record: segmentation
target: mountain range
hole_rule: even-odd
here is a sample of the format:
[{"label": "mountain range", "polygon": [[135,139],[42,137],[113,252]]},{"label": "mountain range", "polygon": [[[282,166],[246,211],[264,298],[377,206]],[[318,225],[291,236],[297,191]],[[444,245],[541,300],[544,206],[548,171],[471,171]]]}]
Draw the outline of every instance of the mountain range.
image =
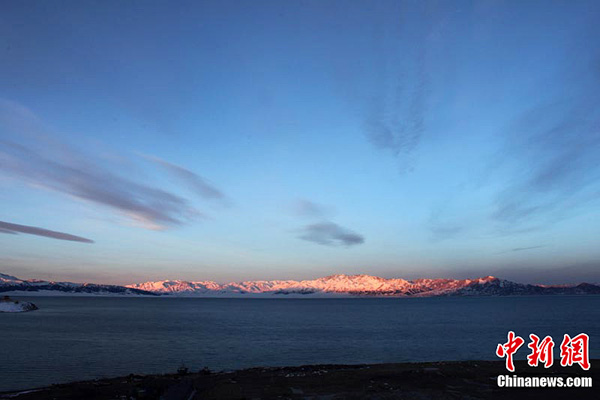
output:
[{"label": "mountain range", "polygon": [[459,296],[552,295],[569,295],[600,294],[600,285],[585,283],[575,285],[541,285],[523,284],[488,276],[483,278],[458,280],[454,279],[426,279],[406,280],[398,278],[387,279],[368,275],[333,275],[312,280],[304,280],[300,281],[290,280],[249,281],[220,284],[213,281],[190,281],[174,280],[154,281],[124,286],[34,280],[22,280],[10,275],[0,274],[0,292],[36,292],[40,294],[69,294],[175,296],[202,297],[244,297],[248,296],[275,297],[355,296],[396,297]]},{"label": "mountain range", "polygon": [[72,294],[119,295],[145,295],[156,296],[157,294],[146,291],[128,287],[115,285],[108,285],[84,283],[61,282],[47,281],[34,279],[24,280],[5,274],[0,273],[0,293],[15,292],[27,292],[25,294],[40,294],[49,295]]}]

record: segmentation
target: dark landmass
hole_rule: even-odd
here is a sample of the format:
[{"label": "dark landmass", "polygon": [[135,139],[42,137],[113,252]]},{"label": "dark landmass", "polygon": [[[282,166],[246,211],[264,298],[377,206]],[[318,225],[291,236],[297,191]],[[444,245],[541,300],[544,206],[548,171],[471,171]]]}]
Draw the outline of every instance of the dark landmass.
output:
[{"label": "dark landmass", "polygon": [[38,308],[36,305],[30,302],[22,302],[13,300],[8,296],[3,296],[0,300],[0,312],[25,312],[37,310]]},{"label": "dark landmass", "polygon": [[0,292],[8,292],[17,291],[30,292],[34,293],[40,291],[54,291],[58,292],[79,294],[83,293],[88,294],[106,294],[129,295],[134,295],[157,296],[157,294],[143,290],[114,285],[82,284],[78,286],[74,286],[61,283],[51,282],[35,285],[22,285],[24,284],[6,285],[0,286]]},{"label": "dark landmass", "polygon": [[10,275],[0,273],[0,293],[17,292],[27,292],[25,294],[43,291],[78,294],[102,294],[125,295],[134,295],[157,296],[155,293],[139,289],[116,285],[108,285],[84,283],[60,282],[45,281],[33,279],[29,280],[22,280]]},{"label": "dark landmass", "polygon": [[[576,285],[567,285],[549,286],[526,284],[522,284],[496,278],[483,282],[474,282],[459,288],[438,292],[435,296],[519,296],[546,295],[596,295],[600,294],[600,286],[588,283],[583,283]],[[357,291],[349,292],[350,294],[360,296],[376,296],[380,297],[389,296],[420,296],[435,292],[438,288],[434,287],[416,288],[412,288],[400,290],[386,291]]]},{"label": "dark landmass", "polygon": [[599,399],[598,388],[502,388],[497,386],[497,375],[541,377],[590,377],[598,383],[600,372],[593,367],[600,364],[600,359],[591,360],[592,368],[588,371],[582,370],[579,366],[561,367],[557,361],[550,369],[529,367],[525,361],[515,361],[516,370],[514,374],[506,371],[504,361],[479,361],[354,365],[318,365],[294,367],[253,368],[238,371],[213,373],[207,370],[194,373],[183,372],[169,375],[131,375],[127,377],[63,384],[35,390],[0,394],[1,399],[9,398],[21,400],[78,399],[153,399],[176,400],[211,399],[303,399],[326,400],[351,399],[537,399]]}]

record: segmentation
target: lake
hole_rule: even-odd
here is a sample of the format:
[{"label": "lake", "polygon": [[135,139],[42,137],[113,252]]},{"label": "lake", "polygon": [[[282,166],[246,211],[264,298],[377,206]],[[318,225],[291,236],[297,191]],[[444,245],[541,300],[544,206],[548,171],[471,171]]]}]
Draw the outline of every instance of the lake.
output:
[{"label": "lake", "polygon": [[[530,332],[542,337],[550,334],[556,343],[555,358],[560,354],[559,346],[564,333],[572,335],[584,332],[590,336],[590,358],[600,358],[600,296],[533,296],[526,297],[367,298],[323,299],[252,299],[69,297],[20,297],[16,299],[34,302],[41,310],[25,313],[0,313],[0,391],[32,388],[71,381],[123,375],[174,372],[183,363],[193,371],[206,366],[214,370],[262,366],[277,366],[328,363],[343,364],[478,359],[495,360],[496,344],[505,342],[508,329],[527,339]],[[529,352],[525,344],[519,351],[516,358],[524,359]]]}]

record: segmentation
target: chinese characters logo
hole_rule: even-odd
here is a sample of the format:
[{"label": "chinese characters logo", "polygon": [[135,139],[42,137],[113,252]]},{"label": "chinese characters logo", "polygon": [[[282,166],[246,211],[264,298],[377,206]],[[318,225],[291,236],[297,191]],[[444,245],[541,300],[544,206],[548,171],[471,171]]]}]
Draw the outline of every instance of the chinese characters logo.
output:
[{"label": "chinese characters logo", "polygon": [[[582,369],[587,370],[590,368],[589,355],[589,336],[583,332],[571,338],[568,334],[564,334],[564,338],[560,346],[560,366],[571,366],[578,363]],[[527,347],[531,349],[531,353],[527,357],[528,365],[532,367],[537,367],[539,363],[543,363],[545,368],[552,367],[554,360],[554,348],[555,344],[551,336],[547,336],[541,340],[536,334],[529,334],[530,342]],[[525,342],[523,338],[516,335],[513,331],[509,331],[507,337],[507,342],[503,344],[498,344],[496,351],[496,355],[501,358],[506,358],[506,369],[511,372],[515,371],[513,356],[517,351]]]}]

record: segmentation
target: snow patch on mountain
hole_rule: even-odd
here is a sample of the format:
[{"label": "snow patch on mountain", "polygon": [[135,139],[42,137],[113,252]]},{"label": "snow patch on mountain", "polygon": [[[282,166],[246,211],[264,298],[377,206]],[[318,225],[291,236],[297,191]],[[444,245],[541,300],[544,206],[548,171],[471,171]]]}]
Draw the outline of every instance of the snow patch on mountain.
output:
[{"label": "snow patch on mountain", "polygon": [[533,285],[516,283],[491,276],[473,279],[435,279],[425,278],[413,280],[407,280],[399,278],[384,278],[368,275],[351,275],[337,274],[310,280],[265,280],[234,282],[223,284],[211,281],[160,280],[122,286],[36,280],[22,280],[9,275],[0,274],[0,293],[5,294],[66,295],[150,295],[154,296],[161,295],[199,297],[321,297],[358,296],[399,297],[452,296],[480,296],[600,294],[600,286],[586,283],[575,285]]},{"label": "snow patch on mountain", "polygon": [[150,291],[156,293],[182,296],[202,296],[277,295],[289,295],[293,297],[312,295],[385,296],[405,297],[410,296],[416,297],[435,296],[514,295],[543,294],[600,294],[600,287],[589,284],[574,286],[543,286],[521,284],[504,280],[491,276],[473,279],[418,279],[410,281],[398,278],[389,279],[367,275],[350,275],[338,274],[311,280],[293,281],[295,280],[247,281],[221,284],[211,281],[159,281],[128,285],[128,287]]}]

